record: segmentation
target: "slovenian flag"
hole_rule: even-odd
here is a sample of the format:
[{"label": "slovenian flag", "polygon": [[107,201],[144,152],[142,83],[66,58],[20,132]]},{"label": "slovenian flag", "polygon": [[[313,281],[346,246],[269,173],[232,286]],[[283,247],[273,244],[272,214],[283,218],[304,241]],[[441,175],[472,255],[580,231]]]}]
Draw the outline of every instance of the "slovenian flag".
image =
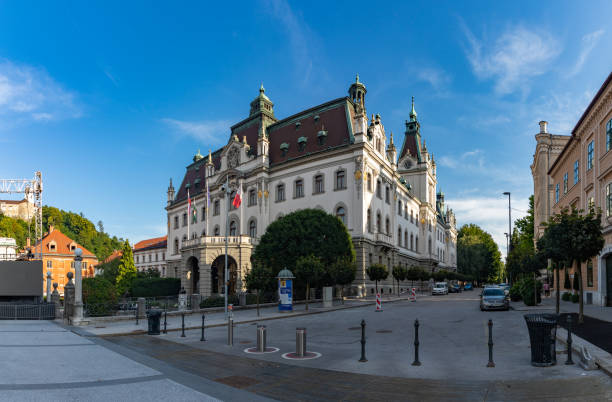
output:
[{"label": "slovenian flag", "polygon": [[237,208],[240,206],[241,202],[241,187],[239,184],[236,194],[232,203],[235,208]]}]

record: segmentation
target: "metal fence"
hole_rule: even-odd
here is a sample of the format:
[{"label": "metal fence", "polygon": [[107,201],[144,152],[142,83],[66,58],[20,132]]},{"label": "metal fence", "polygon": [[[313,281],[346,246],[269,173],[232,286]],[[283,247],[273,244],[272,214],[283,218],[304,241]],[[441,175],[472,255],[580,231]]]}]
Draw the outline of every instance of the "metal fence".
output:
[{"label": "metal fence", "polygon": [[128,300],[114,303],[85,303],[83,306],[83,313],[84,317],[120,316],[135,316],[137,309],[137,303]]},{"label": "metal fence", "polygon": [[56,316],[56,307],[54,303],[32,304],[25,304],[3,303],[0,306],[0,319],[5,320],[53,320]]}]

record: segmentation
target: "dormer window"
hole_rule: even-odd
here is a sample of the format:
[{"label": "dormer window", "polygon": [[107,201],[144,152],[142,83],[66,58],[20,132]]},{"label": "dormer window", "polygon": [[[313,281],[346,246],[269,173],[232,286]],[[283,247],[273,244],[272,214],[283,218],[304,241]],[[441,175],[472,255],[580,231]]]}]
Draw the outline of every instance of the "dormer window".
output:
[{"label": "dormer window", "polygon": [[315,115],[314,117],[314,121],[317,122],[320,118],[320,116],[319,115]]},{"label": "dormer window", "polygon": [[329,132],[324,129],[324,126],[322,126],[321,130],[317,133],[318,141],[319,145],[324,145],[326,141],[326,138],[328,133]]},{"label": "dormer window", "polygon": [[198,178],[196,178],[194,182],[195,187],[198,188],[200,183],[200,179]]},{"label": "dormer window", "polygon": [[280,146],[281,152],[281,156],[286,156],[289,148],[289,144],[287,143],[282,143]]},{"label": "dormer window", "polygon": [[307,138],[305,137],[299,137],[298,140],[298,147],[299,151],[304,151],[307,142]]},{"label": "dormer window", "polygon": [[298,121],[298,122],[295,123],[295,126],[296,130],[300,128],[301,124],[302,123]]},{"label": "dormer window", "polygon": [[186,189],[189,189],[190,188],[190,184],[188,181],[185,186]]}]

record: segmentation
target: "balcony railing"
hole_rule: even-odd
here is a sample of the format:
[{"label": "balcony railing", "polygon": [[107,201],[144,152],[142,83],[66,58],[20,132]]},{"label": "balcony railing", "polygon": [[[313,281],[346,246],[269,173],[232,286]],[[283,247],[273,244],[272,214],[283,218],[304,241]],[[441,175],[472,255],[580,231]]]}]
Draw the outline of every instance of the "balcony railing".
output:
[{"label": "balcony railing", "polygon": [[392,236],[382,233],[376,233],[375,235],[375,239],[377,242],[381,242],[393,245],[393,240]]},{"label": "balcony railing", "polygon": [[[194,247],[206,245],[221,245],[225,244],[225,236],[205,236],[187,240],[183,244],[183,248],[190,247]],[[228,236],[228,245],[242,244],[246,244],[257,245],[257,239],[249,236]]]}]

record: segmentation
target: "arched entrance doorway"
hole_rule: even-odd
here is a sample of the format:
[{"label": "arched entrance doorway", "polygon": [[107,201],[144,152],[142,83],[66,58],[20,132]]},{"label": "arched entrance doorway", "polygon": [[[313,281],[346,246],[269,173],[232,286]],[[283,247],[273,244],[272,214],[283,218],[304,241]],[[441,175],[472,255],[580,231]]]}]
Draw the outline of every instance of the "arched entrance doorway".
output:
[{"label": "arched entrance doorway", "polygon": [[191,286],[191,293],[196,294],[200,294],[200,272],[199,268],[198,261],[195,257],[190,257],[187,261],[187,271],[189,276],[188,279]]},{"label": "arched entrance doorway", "polygon": [[[220,255],[215,259],[211,265],[211,293],[222,294],[224,293],[224,282],[225,260],[225,255]],[[237,263],[232,257],[228,255],[228,269],[229,273],[228,294],[233,294],[236,292],[237,280]]]}]

